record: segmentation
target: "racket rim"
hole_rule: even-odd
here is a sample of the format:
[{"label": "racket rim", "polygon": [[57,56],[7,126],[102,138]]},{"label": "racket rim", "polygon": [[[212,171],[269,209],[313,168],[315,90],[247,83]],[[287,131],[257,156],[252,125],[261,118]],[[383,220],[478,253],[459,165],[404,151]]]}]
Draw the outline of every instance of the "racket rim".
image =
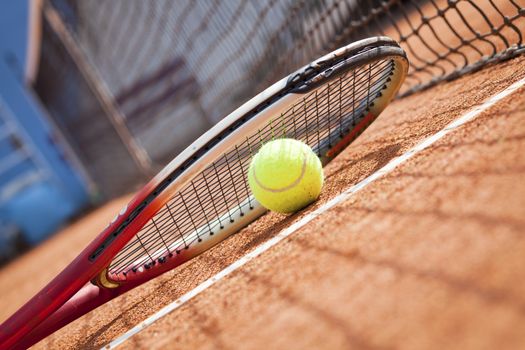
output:
[{"label": "racket rim", "polygon": [[[386,95],[384,99],[388,99],[396,93],[399,88],[404,76],[408,69],[406,56],[402,54],[404,51],[398,47],[392,47],[392,41],[389,41],[389,47],[375,47],[365,52],[361,48],[358,55],[351,55],[352,60],[345,66],[346,68],[345,72],[351,71],[354,67],[359,67],[371,62],[378,62],[382,60],[387,62],[389,57],[396,57],[398,63],[403,62],[401,69],[402,72],[398,76],[397,82],[385,83],[386,84],[384,89],[387,89]],[[327,156],[319,157],[331,160],[354,139],[373,121],[386,105],[386,103],[379,103],[377,107],[378,108],[370,107],[373,111],[367,110],[366,115],[372,114],[373,118],[367,117],[368,121],[367,126],[362,127],[361,131],[348,140],[342,140],[342,143],[346,143],[342,148],[340,144],[337,145],[338,150],[327,152]],[[138,273],[141,275],[148,272],[143,269],[137,272],[137,266],[142,264],[136,264],[136,261],[130,261],[128,268],[121,266],[118,267],[116,272],[111,271],[110,276],[103,276],[103,278],[107,278],[116,283],[127,283],[126,279],[130,278],[133,279],[143,277],[131,277],[125,273],[124,274],[125,277],[119,277],[118,274],[123,272],[133,270],[134,273]],[[239,126],[237,130],[232,131],[229,135],[231,138],[235,138],[235,133],[240,133],[244,135],[251,132],[248,125],[252,121],[259,125],[271,120],[271,116],[266,118],[267,120],[260,116],[261,113],[265,113],[267,111],[263,110],[254,115],[251,119]],[[151,264],[149,263],[145,264],[147,270],[155,269],[159,268],[165,271],[165,268],[156,266],[156,259],[160,256],[163,264],[167,261],[160,255],[155,251],[151,254],[155,256],[153,260],[150,254],[151,252],[137,259],[143,262],[146,261],[151,260]],[[184,188],[187,184],[192,182],[198,174],[205,170],[199,169],[192,172],[188,168],[187,172],[193,176],[184,182],[177,181],[177,179],[174,180],[173,185],[177,187],[169,191],[170,195],[172,195],[180,189]],[[200,159],[195,161],[207,164],[211,164],[223,154],[212,149],[207,153],[214,153],[216,154],[215,158],[204,160]],[[292,98],[295,102],[309,91],[302,90],[305,92],[300,94],[292,93],[286,94],[285,97]],[[199,238],[199,234],[198,232],[203,232],[202,228],[206,226],[204,223],[203,227],[195,228],[195,230],[188,233],[187,237],[196,232],[196,237]],[[339,76],[335,74],[327,77],[323,84],[328,84]],[[340,57],[332,53],[320,59],[324,59],[328,56],[333,56],[328,58],[333,59],[334,56],[337,60],[341,60]],[[235,139],[228,142],[228,147],[236,144]],[[379,99],[378,95],[371,97],[371,101],[375,101]],[[167,253],[162,255],[168,255],[171,259],[174,254],[170,254],[169,247]],[[153,220],[154,216],[160,209],[158,211],[146,220]],[[170,200],[168,199],[160,205],[165,205]],[[165,250],[162,246],[157,249],[159,251]],[[342,51],[346,48],[344,47],[336,51]],[[176,250],[177,254],[184,250]],[[387,85],[393,85],[388,89],[386,87]],[[382,88],[380,93],[385,93],[385,92]],[[175,263],[174,264],[173,268],[179,265]],[[112,262],[110,262],[108,266],[111,266]],[[393,65],[391,70],[394,71]],[[146,222],[143,227],[147,226]],[[367,40],[368,44],[371,40]],[[288,78],[294,74],[287,76]],[[318,87],[322,85],[316,84]],[[252,99],[248,102],[253,102]],[[218,143],[216,147],[220,146]],[[371,104],[373,107],[374,103]],[[188,249],[187,245],[185,248]],[[200,239],[198,241],[200,244]]]},{"label": "racket rim", "polygon": [[[104,240],[103,245],[109,245],[119,234],[115,236],[115,232],[125,230],[130,221],[134,220],[145,208],[158,198],[158,195],[171,185],[201,159],[203,155],[209,152],[233,132],[237,130],[259,114],[288,94],[305,94],[319,86],[337,78],[342,73],[379,57],[393,55],[408,62],[406,54],[395,40],[383,36],[369,38],[351,43],[319,58],[281,79],[246,102],[229,114],[186,148],[157,174],[147,186],[158,178],[163,178],[146,198],[127,215],[129,204],[120,214],[106,229],[103,233],[112,226],[116,226],[111,233],[106,234],[110,239]],[[316,81],[309,85],[308,89],[297,90],[297,85],[303,84],[320,73],[329,65],[342,61],[348,58],[352,61],[344,66],[345,70]],[[104,251],[98,249],[88,256],[90,261],[94,262]],[[382,50],[372,45],[386,45]],[[238,125],[233,125],[239,121],[243,122]],[[162,174],[169,170],[170,174]],[[179,186],[184,186],[187,181]],[[372,50],[366,53],[367,49]]]}]

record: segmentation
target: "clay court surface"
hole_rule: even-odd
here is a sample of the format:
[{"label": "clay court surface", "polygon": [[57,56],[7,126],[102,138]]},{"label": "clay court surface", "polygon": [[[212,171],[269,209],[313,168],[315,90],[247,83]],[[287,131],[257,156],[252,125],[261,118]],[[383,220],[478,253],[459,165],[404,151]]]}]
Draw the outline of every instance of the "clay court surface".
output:
[{"label": "clay court surface", "polygon": [[[518,349],[525,345],[525,91],[521,89],[456,130],[305,226],[281,242],[122,345],[123,349],[253,348],[338,349],[358,348],[367,349],[399,348],[414,349]],[[325,169],[326,185],[320,201],[301,212],[290,216],[267,214],[248,227],[192,261],[91,312],[38,344],[37,349],[98,349],[224,268],[305,215],[372,173],[479,104],[525,76],[525,60],[523,56],[394,102],[362,136]],[[0,270],[0,321],[4,320],[56,275],[94,237],[100,232],[130,197],[112,202],[77,221],[46,242]]]}]

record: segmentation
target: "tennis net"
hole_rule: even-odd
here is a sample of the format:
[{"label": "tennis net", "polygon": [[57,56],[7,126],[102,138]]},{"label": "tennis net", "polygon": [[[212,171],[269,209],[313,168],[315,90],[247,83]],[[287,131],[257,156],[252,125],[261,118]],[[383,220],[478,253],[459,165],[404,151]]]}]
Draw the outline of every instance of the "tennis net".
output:
[{"label": "tennis net", "polygon": [[[525,0],[261,0],[257,1],[239,0],[181,1],[161,0],[152,1],[46,0],[44,6],[44,21],[49,21],[55,13],[73,40],[63,43],[66,51],[77,50],[84,58],[74,64],[88,65],[90,69],[81,69],[86,79],[100,82],[104,92],[122,116],[125,125],[156,166],[160,167],[204,131],[241,104],[277,80],[325,53],[355,40],[375,35],[386,35],[398,41],[405,50],[411,63],[409,75],[399,94],[403,96],[481,68],[486,65],[513,57],[523,52],[525,28]],[[69,68],[63,64],[58,64],[63,74]],[[95,109],[84,104],[87,113]],[[103,118],[108,109],[97,117]]]}]

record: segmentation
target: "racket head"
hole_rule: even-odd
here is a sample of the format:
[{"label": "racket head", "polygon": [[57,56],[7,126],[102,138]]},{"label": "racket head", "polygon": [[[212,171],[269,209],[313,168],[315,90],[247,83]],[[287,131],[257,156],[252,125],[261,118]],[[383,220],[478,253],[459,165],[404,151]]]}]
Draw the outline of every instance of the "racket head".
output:
[{"label": "racket head", "polygon": [[183,263],[238,230],[264,213],[265,209],[252,197],[246,181],[246,173],[251,156],[267,141],[281,137],[290,137],[304,141],[312,147],[325,165],[329,162],[371,124],[397,93],[408,71],[406,55],[396,42],[386,37],[375,37],[351,44],[324,56],[277,82],[237,109],[192,144],[151,181],[118,216],[106,231],[106,238],[90,256],[91,262],[109,255],[112,261],[107,263],[107,269],[98,281],[104,280],[116,285],[146,280]]}]

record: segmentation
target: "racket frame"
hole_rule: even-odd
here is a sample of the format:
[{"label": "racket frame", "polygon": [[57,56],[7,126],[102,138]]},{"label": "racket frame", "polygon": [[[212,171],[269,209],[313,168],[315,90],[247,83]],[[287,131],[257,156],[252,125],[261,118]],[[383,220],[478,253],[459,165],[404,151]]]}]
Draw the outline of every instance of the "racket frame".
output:
[{"label": "racket frame", "polygon": [[[380,96],[375,97],[366,117],[357,126],[360,130],[352,139],[342,141],[349,143],[372,122],[395,96],[408,71],[408,62],[402,49],[392,40],[386,37],[376,37],[356,42],[324,56],[274,84],[241,106],[199,138],[171,162],[147,184],[95,239],[53,280],[3,324],[0,333],[0,349],[27,347],[93,309],[147,281],[187,261],[241,229],[264,213],[265,209],[254,201],[251,209],[241,217],[239,211],[227,213],[236,216],[233,223],[218,233],[213,235],[181,252],[168,263],[160,264],[149,270],[125,281],[113,279],[107,274],[107,268],[115,256],[173,195],[234,145],[245,140],[246,136],[274,117],[277,112],[289,107],[300,97],[312,90],[335,79],[350,70],[380,59],[392,59],[396,67],[389,81],[390,87],[383,89]],[[321,159],[325,164],[344,148],[339,146],[337,152],[322,154]],[[335,68],[327,69],[335,64]]]}]

